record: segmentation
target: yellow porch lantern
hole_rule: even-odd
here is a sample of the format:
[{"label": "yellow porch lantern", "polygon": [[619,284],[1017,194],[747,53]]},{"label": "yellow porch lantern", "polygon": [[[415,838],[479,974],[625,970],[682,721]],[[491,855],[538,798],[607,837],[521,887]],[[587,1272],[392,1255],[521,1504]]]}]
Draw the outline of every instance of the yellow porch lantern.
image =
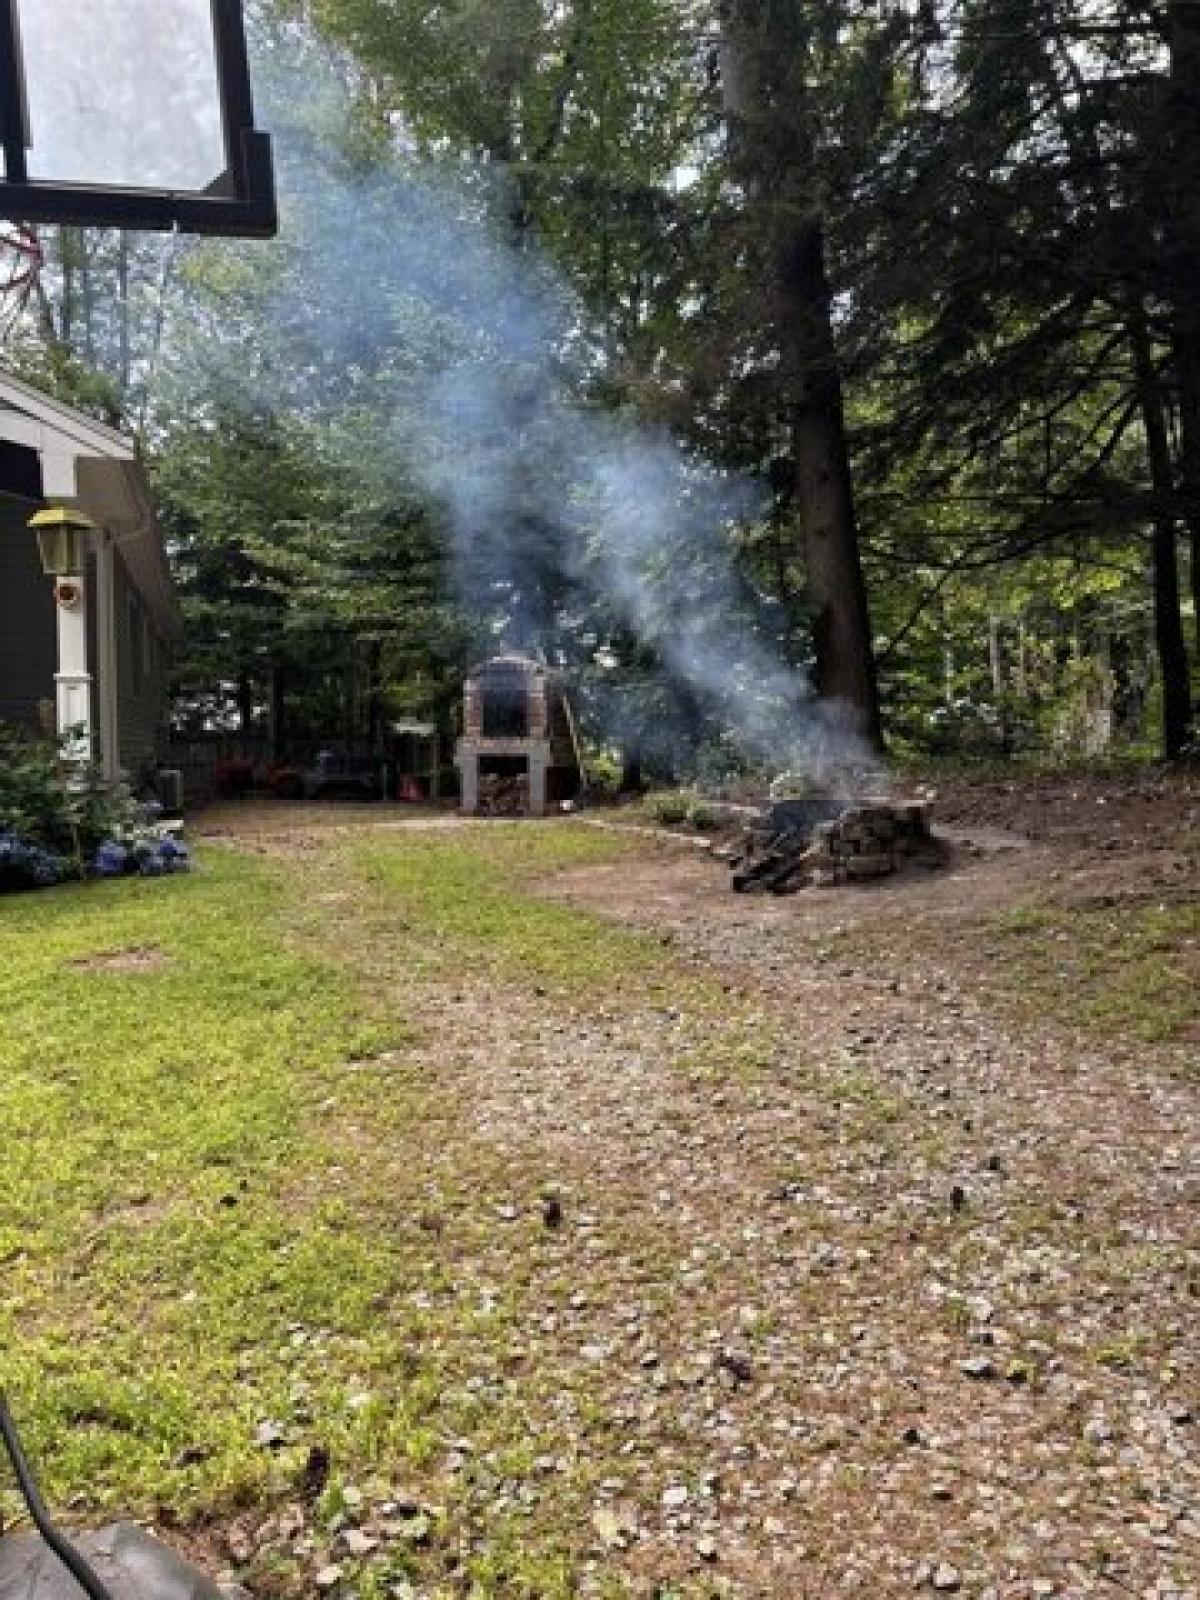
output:
[{"label": "yellow porch lantern", "polygon": [[43,571],[48,576],[56,578],[82,574],[85,563],[85,534],[95,529],[95,524],[84,514],[69,507],[53,506],[38,512],[30,519],[29,526],[36,534]]}]

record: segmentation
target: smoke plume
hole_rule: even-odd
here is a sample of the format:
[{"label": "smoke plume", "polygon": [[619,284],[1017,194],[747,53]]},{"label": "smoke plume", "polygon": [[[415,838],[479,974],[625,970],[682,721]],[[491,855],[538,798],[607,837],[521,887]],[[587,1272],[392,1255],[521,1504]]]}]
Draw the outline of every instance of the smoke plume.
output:
[{"label": "smoke plume", "polygon": [[[356,121],[343,70],[308,39],[293,32],[260,55],[261,95],[278,149],[286,247],[294,267],[286,274],[277,309],[293,335],[306,329],[314,347],[313,383],[329,372],[358,391],[394,470],[445,509],[462,599],[478,619],[491,619],[498,645],[552,649],[565,617],[601,618],[613,637],[632,638],[744,756],[773,768],[800,768],[827,779],[871,764],[843,709],[817,700],[805,675],[786,663],[774,643],[769,609],[740,573],[731,535],[763,509],[759,490],[699,460],[666,434],[628,414],[590,405],[585,397],[600,360],[587,312],[543,255],[513,241],[503,177],[481,163],[417,153],[398,126],[388,160],[365,160],[345,133]],[[606,639],[591,637],[594,659],[603,660]],[[606,713],[620,723],[620,696],[612,696]]]}]

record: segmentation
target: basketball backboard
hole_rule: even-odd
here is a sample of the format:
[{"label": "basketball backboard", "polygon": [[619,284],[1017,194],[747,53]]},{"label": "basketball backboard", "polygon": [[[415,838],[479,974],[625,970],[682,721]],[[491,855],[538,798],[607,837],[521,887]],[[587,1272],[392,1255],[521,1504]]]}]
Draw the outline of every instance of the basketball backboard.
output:
[{"label": "basketball backboard", "polygon": [[268,237],[277,229],[270,139],[255,127],[241,0],[0,0],[0,217],[27,223],[53,223]]}]

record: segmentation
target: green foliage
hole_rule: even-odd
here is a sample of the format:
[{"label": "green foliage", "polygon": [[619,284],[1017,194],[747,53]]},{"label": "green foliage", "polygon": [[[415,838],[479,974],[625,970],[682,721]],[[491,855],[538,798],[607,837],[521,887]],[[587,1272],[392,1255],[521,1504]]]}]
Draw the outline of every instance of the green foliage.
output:
[{"label": "green foliage", "polygon": [[588,793],[594,798],[615,798],[619,792],[622,776],[622,764],[618,753],[610,749],[585,751]]},{"label": "green foliage", "polygon": [[[143,429],[179,571],[189,635],[178,670],[180,722],[265,730],[274,693],[298,733],[365,734],[396,712],[449,718],[464,664],[505,618],[462,607],[451,556],[474,581],[487,552],[452,546],[444,513],[405,465],[425,383],[460,350],[464,332],[407,296],[389,262],[436,271],[423,230],[396,200],[415,155],[445,177],[465,217],[486,217],[543,280],[547,255],[586,311],[572,316],[563,379],[577,401],[664,425],[719,465],[769,484],[770,504],[734,532],[741,566],[768,610],[736,617],[802,667],[812,658],[798,477],[786,444],[795,409],[770,282],[778,243],[755,196],[782,196],[774,212],[822,218],[862,539],[889,730],[899,750],[1014,752],[1094,743],[1096,696],[1080,680],[1108,672],[1116,742],[1141,750],[1161,714],[1148,531],[1157,507],[1168,506],[1194,594],[1200,593],[1200,448],[1190,403],[1200,366],[1186,339],[1197,271],[1194,106],[1181,27],[1163,32],[1149,12],[1105,3],[1085,15],[1051,0],[866,8],[841,0],[759,9],[670,0],[576,0],[555,9],[526,0],[274,0],[256,18],[263,81],[291,50],[307,51],[309,94],[275,93],[286,217],[279,246],[186,245],[69,228],[48,233],[40,290],[9,342],[15,366],[75,405]],[[536,521],[509,530],[542,643],[579,676],[584,711],[667,784],[682,777],[712,726],[602,597],[584,601],[554,566]],[[771,81],[804,89],[778,98],[776,127],[753,130],[758,183],[734,162],[723,28],[740,14],[759,15],[778,60]],[[1166,478],[1152,474],[1130,333],[1144,318],[1171,457]],[[324,40],[347,52],[333,68],[347,93],[331,112]],[[367,179],[352,210],[318,171]],[[682,571],[703,557],[692,550],[667,553]],[[337,271],[319,242],[337,236]]]},{"label": "green foliage", "polygon": [[718,826],[718,817],[715,809],[697,796],[691,800],[687,808],[686,819],[690,826],[699,831],[710,831]]},{"label": "green foliage", "polygon": [[642,800],[642,808],[650,819],[665,827],[676,826],[687,820],[693,797],[682,791],[668,790],[651,792]]},{"label": "green foliage", "polygon": [[699,831],[707,831],[719,826],[715,809],[693,790],[656,790],[644,797],[641,803],[642,811],[653,821],[665,827],[675,827],[685,823]]},{"label": "green foliage", "polygon": [[89,858],[99,844],[126,831],[141,815],[127,790],[104,784],[95,773],[65,768],[54,745],[0,725],[0,831],[9,831],[24,841],[79,862]]}]

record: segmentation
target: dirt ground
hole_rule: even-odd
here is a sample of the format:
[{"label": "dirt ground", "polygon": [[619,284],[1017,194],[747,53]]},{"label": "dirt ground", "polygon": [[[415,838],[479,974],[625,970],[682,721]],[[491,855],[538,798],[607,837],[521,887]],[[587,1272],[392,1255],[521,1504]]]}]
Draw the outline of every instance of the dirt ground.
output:
[{"label": "dirt ground", "polygon": [[[958,779],[919,787],[932,795],[936,830],[948,850],[933,872],[917,870],[867,885],[788,898],[751,897],[730,908],[724,880],[705,869],[683,872],[694,890],[670,886],[652,865],[648,883],[629,893],[627,906],[619,889],[613,908],[637,915],[644,887],[661,912],[672,901],[686,926],[689,902],[702,923],[714,903],[725,908],[717,922],[737,926],[746,907],[753,906],[752,923],[808,931],[850,920],[873,924],[878,917],[975,916],[983,902],[997,906],[1022,903],[1034,888],[1061,905],[1144,904],[1163,895],[1193,897],[1200,877],[1200,777],[1155,775],[1127,781],[1084,776],[1014,781]],[[603,904],[605,889],[596,883],[597,895],[585,894]]]},{"label": "dirt ground", "polygon": [[[686,1006],[546,1007],[539,988],[465,983],[440,1013],[441,1075],[469,1098],[471,1131],[511,1163],[515,1188],[552,1174],[574,1243],[554,1312],[528,1331],[527,1361],[589,1371],[596,1407],[624,1465],[599,1486],[580,1593],[762,1597],[956,1592],[994,1600],[1103,1595],[1183,1600],[1200,1595],[1199,1070],[1195,1021],[1153,1042],[1073,1016],[1062,985],[1024,993],[1007,938],[1034,906],[1056,940],[1073,941],[1071,919],[1194,907],[1200,876],[1200,782],[1153,778],[944,785],[936,809],[948,846],[942,864],[877,883],[778,898],[733,896],[725,867],[699,846],[646,839],[629,856],[553,874],[537,893],[656,933],[690,971],[719,988],[762,1049],[721,1075],[687,1070],[715,1022]],[[202,826],[261,845],[381,819],[312,808],[206,819]],[[1200,982],[1200,951],[1185,933],[1168,953]]]},{"label": "dirt ground", "polygon": [[249,800],[213,802],[190,818],[190,832],[199,837],[244,840],[286,838],[312,831],[327,837],[392,827],[458,825],[460,820],[452,809],[390,803],[366,804],[294,801],[257,797]]},{"label": "dirt ground", "polygon": [[[999,1595],[1200,1594],[1200,1525],[1194,1407],[1200,1398],[1195,1312],[1200,1149],[1196,1026],[1156,1048],[994,1004],[981,992],[991,955],[979,928],[1030,901],[1058,911],[1194,903],[1200,879],[1200,786],[1150,780],[958,785],[938,797],[937,814],[949,851],[942,867],[862,886],[784,898],[732,896],[720,867],[689,850],[564,875],[554,889],[570,900],[660,931],[786,1025],[803,1057],[849,1073],[843,1121],[827,1112],[818,1126],[828,1144],[815,1174],[803,1117],[785,1085],[729,1118],[698,1101],[673,1108],[706,1158],[698,1167],[669,1157],[655,1118],[627,1119],[613,1103],[591,1124],[622,1126],[630,1169],[672,1174],[713,1247],[741,1256],[743,1296],[772,1310],[770,1400],[743,1423],[772,1553],[759,1593],[901,1592],[904,1583]],[[862,1139],[858,1107],[893,1095],[891,1138]],[[796,1260],[796,1209],[828,1218],[824,1236]],[[824,1436],[827,1458],[796,1473],[787,1438]],[[780,1385],[804,1395],[800,1425],[780,1414]],[[795,1140],[793,1182],[769,1187]],[[1200,1014],[1200,950],[1188,950]],[[814,1545],[826,1564],[812,1577]]]}]

